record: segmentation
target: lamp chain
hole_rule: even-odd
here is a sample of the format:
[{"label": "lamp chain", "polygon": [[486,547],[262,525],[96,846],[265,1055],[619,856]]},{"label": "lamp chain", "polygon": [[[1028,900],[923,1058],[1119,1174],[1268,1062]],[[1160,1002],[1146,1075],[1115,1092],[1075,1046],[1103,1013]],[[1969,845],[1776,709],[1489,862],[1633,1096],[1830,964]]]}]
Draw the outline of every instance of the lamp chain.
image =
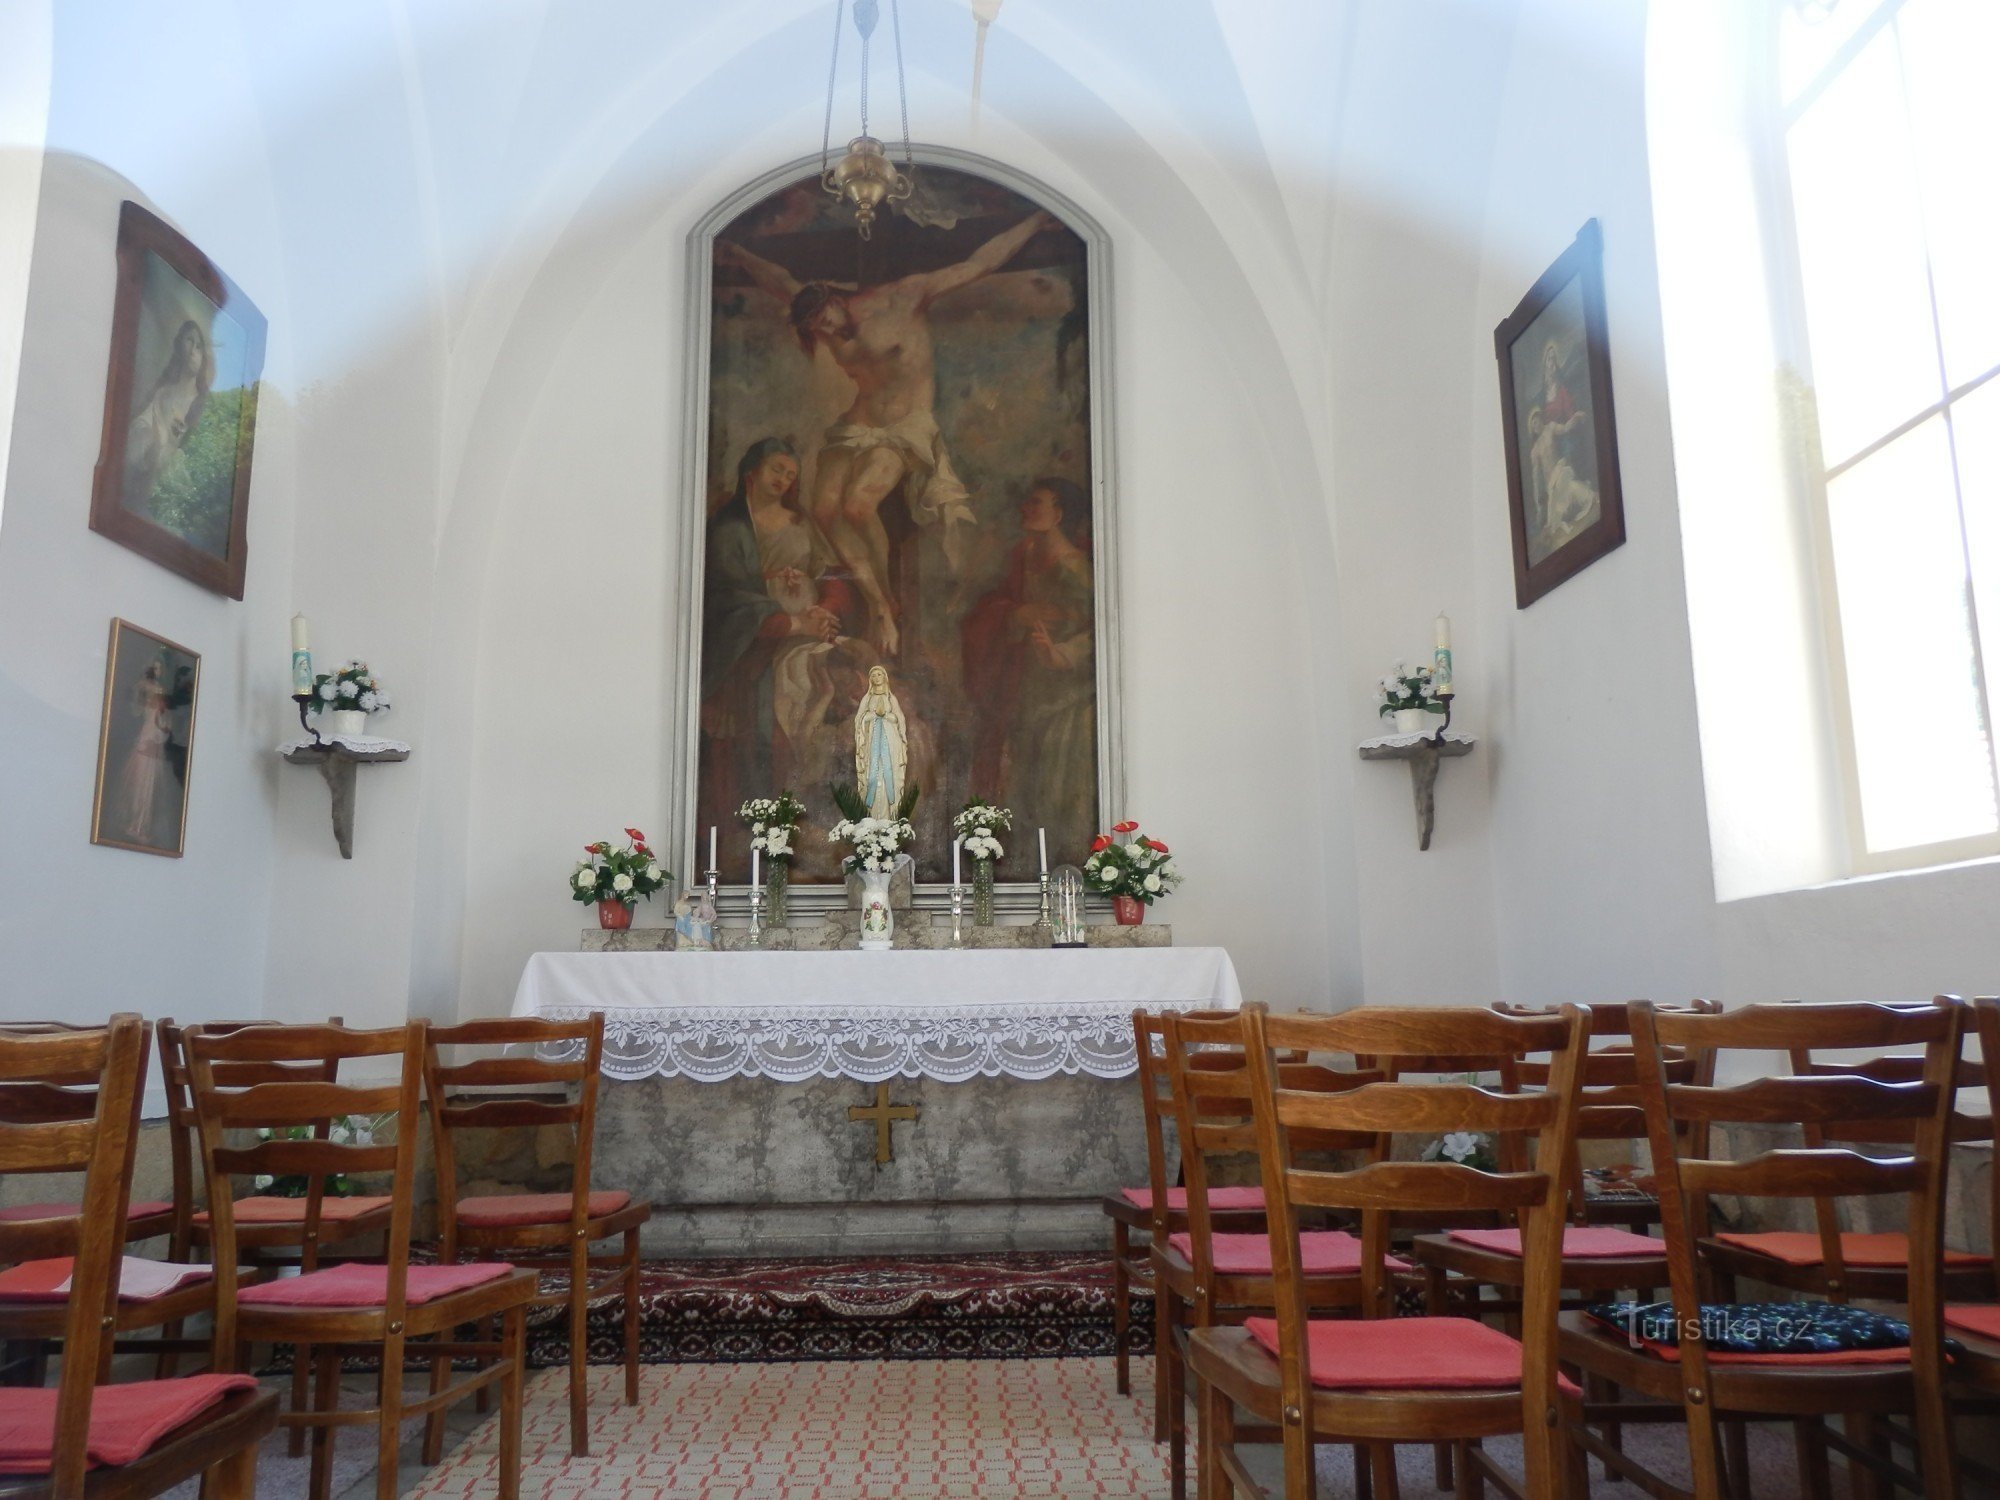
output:
[{"label": "lamp chain", "polygon": [[891,0],[892,26],[896,56],[898,90],[906,168],[913,169],[913,158],[911,148],[908,122],[907,93],[900,33],[900,0]]},{"label": "lamp chain", "polygon": [[829,168],[831,120],[833,111],[838,59],[839,44],[844,16],[845,0],[837,0],[834,32],[830,66],[821,163],[821,175],[823,180]]}]

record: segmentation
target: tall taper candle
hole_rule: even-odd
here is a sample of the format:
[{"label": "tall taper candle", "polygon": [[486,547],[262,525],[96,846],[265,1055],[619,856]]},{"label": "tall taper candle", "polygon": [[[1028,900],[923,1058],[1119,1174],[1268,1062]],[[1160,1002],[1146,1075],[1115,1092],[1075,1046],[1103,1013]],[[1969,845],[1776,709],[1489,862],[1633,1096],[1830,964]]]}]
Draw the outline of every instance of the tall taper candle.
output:
[{"label": "tall taper candle", "polygon": [[1040,873],[1046,875],[1049,870],[1045,828],[1038,828],[1038,840],[1040,860]]},{"label": "tall taper candle", "polygon": [[308,640],[308,622],[304,614],[295,614],[291,622],[291,665],[292,693],[296,696],[308,695],[312,690],[313,678]]},{"label": "tall taper candle", "polygon": [[954,887],[961,885],[961,853],[963,841],[962,837],[954,837],[953,849],[952,883]]},{"label": "tall taper candle", "polygon": [[718,869],[717,858],[717,828],[712,824],[709,833],[709,845],[707,869],[712,870]]},{"label": "tall taper candle", "polygon": [[1433,669],[1433,679],[1434,691],[1440,695],[1454,694],[1453,677],[1453,660],[1450,639],[1450,624],[1447,616],[1441,612],[1435,620],[1435,645]]},{"label": "tall taper candle", "polygon": [[760,857],[760,851],[753,841],[751,852],[751,868],[750,883],[753,887],[761,884]]}]

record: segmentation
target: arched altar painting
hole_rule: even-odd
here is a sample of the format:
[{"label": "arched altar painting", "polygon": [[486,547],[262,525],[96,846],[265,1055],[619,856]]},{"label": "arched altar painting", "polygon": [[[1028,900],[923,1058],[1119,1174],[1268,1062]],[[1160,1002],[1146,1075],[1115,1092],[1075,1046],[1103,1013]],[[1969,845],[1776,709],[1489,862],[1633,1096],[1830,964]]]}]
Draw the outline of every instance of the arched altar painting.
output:
[{"label": "arched altar painting", "polygon": [[923,789],[917,813],[919,881],[950,878],[950,816],[973,795],[998,800],[1017,814],[1002,880],[1034,878],[1034,828],[1047,827],[1051,860],[1081,860],[1100,818],[1100,508],[1095,502],[1086,241],[1012,188],[950,167],[921,165],[917,196],[860,239],[850,214],[807,176],[752,204],[713,236],[696,820],[723,828],[722,878],[747,880],[749,856],[734,813],[743,799],[791,789],[810,809],[794,882],[838,881],[838,854],[821,835],[838,818],[827,787],[856,779],[857,718],[878,665],[899,708],[907,778]]}]

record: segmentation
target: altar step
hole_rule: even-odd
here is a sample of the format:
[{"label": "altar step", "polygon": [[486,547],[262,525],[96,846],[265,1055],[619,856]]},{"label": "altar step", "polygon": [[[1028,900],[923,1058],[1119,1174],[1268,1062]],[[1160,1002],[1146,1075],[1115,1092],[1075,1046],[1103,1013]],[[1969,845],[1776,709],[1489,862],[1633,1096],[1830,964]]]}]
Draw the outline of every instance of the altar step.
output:
[{"label": "altar step", "polygon": [[[1114,1351],[1110,1259],[1106,1253],[1007,1252],[888,1258],[759,1258],[648,1260],[642,1268],[642,1360],[657,1364],[805,1361],[1059,1358],[1107,1356]],[[591,1306],[588,1356],[594,1365],[621,1361],[623,1300],[612,1295]],[[560,1366],[568,1360],[567,1326],[562,1308],[550,1308],[530,1319],[530,1360],[535,1366]],[[1131,1340],[1134,1352],[1145,1352],[1151,1339],[1151,1299],[1135,1303]],[[563,1278],[548,1272],[551,1288]]]}]

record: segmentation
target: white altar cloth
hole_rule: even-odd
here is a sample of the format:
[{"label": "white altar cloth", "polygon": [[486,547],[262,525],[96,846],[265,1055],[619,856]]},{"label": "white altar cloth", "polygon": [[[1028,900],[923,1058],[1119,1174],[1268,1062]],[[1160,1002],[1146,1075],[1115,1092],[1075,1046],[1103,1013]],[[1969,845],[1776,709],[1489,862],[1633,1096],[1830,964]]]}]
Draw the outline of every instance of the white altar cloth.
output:
[{"label": "white altar cloth", "polygon": [[1003,1075],[1032,1080],[1069,1072],[1117,1079],[1137,1068],[1130,1018],[1133,1009],[1236,1009],[1242,998],[1232,962],[1222,947],[1148,949],[690,953],[535,953],[524,968],[513,1006],[514,1015],[573,1020],[600,1009],[607,1016],[602,1072],[624,1080],[656,1075],[712,1082],[743,1075],[784,1081],[843,1076],[865,1082],[920,1076],[948,1082]]}]

